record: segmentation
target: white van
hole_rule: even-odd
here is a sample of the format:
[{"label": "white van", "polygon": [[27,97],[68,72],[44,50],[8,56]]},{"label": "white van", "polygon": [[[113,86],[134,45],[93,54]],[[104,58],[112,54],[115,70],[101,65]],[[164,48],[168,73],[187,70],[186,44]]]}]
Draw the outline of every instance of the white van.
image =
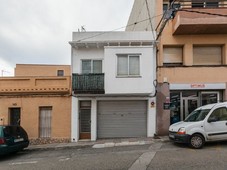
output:
[{"label": "white van", "polygon": [[216,141],[227,140],[227,102],[222,102],[224,103],[219,103],[206,105],[198,108],[188,115],[185,120],[171,125],[169,128],[169,138],[175,142],[182,143],[186,143],[190,144],[190,146],[197,149],[202,148],[205,142],[212,141]]}]

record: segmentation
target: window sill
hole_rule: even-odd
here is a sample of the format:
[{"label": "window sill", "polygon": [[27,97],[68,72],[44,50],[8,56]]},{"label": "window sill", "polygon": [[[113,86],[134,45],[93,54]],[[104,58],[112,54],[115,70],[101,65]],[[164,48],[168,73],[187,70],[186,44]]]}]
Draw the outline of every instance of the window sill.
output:
[{"label": "window sill", "polygon": [[138,75],[133,76],[129,75],[125,75],[127,76],[116,76],[116,78],[142,78],[142,76]]}]

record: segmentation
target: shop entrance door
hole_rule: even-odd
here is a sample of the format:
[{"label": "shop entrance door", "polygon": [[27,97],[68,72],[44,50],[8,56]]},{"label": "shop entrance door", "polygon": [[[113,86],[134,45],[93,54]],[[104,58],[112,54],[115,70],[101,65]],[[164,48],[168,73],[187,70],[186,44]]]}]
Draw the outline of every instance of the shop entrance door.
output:
[{"label": "shop entrance door", "polygon": [[182,98],[181,107],[181,120],[183,120],[194,110],[199,106],[198,103],[198,97],[184,97],[186,98]]}]

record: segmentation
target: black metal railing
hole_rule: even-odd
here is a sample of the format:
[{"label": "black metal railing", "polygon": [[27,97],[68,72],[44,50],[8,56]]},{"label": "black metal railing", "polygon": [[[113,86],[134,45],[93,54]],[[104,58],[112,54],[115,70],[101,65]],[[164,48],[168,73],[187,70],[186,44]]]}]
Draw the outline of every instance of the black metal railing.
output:
[{"label": "black metal railing", "polygon": [[208,0],[196,0],[198,1],[194,0],[175,0],[173,4],[172,3],[173,7],[174,8],[178,8],[176,9],[185,8],[226,8],[227,6],[227,0],[212,0],[214,1]]},{"label": "black metal railing", "polygon": [[102,73],[98,73],[100,74],[73,74],[72,77],[72,87],[75,95],[76,94],[103,94],[105,93],[104,86],[104,74]]}]

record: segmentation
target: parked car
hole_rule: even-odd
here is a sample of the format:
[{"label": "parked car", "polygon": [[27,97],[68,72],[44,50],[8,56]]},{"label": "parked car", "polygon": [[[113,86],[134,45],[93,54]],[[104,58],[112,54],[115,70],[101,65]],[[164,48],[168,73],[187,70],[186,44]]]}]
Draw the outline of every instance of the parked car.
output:
[{"label": "parked car", "polygon": [[17,126],[6,125],[2,126],[1,124],[0,129],[0,155],[9,154],[7,153],[17,152],[22,150],[27,147],[28,147],[29,143],[28,135],[27,134],[25,130],[20,126],[16,125]]},{"label": "parked car", "polygon": [[219,103],[206,105],[198,108],[188,115],[185,120],[171,125],[169,128],[169,138],[175,142],[181,143],[185,143],[190,144],[190,146],[197,149],[202,148],[205,142],[214,141],[220,141],[227,140],[227,102],[222,102],[224,103]]}]

